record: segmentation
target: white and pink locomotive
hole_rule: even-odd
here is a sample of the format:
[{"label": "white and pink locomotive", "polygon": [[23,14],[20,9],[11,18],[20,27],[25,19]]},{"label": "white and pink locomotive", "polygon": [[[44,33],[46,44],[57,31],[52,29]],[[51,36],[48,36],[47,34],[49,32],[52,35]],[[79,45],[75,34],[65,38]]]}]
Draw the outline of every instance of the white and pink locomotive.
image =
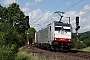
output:
[{"label": "white and pink locomotive", "polygon": [[55,21],[53,22],[48,25],[46,25],[48,26],[44,28],[35,33],[35,43],[37,43],[37,47],[49,49],[54,50],[67,50],[71,49],[72,45],[72,28],[71,24],[60,22]]}]

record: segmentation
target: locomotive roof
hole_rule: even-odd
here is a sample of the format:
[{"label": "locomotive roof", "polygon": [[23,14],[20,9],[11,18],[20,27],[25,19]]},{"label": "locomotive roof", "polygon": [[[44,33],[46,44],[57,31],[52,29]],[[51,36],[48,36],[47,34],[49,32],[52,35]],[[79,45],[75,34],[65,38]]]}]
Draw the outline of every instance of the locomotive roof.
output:
[{"label": "locomotive roof", "polygon": [[53,23],[59,23],[63,24],[67,24],[69,23],[65,23],[57,21],[53,21],[53,22],[47,25],[48,26]]},{"label": "locomotive roof", "polygon": [[72,25],[70,24],[57,21],[54,21],[52,22],[45,27],[40,29],[43,30],[45,28],[49,26],[53,23],[61,24],[59,23],[66,25]]}]

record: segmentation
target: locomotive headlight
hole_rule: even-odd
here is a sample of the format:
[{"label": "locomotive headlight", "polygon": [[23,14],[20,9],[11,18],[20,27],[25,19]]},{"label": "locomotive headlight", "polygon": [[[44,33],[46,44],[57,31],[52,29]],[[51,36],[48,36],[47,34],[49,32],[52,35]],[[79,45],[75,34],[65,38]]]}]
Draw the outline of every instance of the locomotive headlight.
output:
[{"label": "locomotive headlight", "polygon": [[67,41],[72,41],[70,39]]},{"label": "locomotive headlight", "polygon": [[57,40],[55,37],[54,40]]},{"label": "locomotive headlight", "polygon": [[59,39],[62,40],[64,39]]}]

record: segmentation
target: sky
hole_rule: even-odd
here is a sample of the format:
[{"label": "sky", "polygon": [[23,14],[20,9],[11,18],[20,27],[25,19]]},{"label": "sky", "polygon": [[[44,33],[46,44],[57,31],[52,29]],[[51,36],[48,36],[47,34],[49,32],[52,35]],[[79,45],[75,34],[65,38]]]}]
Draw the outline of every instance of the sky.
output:
[{"label": "sky", "polygon": [[[75,32],[76,24],[76,17],[78,16],[80,21],[79,26],[80,24],[80,29],[77,31],[80,33],[88,31],[90,31],[90,0],[0,0],[0,4],[3,6],[7,7],[14,2],[18,3],[20,7],[20,8],[24,13],[26,16],[29,16],[29,22],[30,26],[35,28],[36,30],[37,31],[41,29],[41,28],[45,28],[48,24],[54,21],[59,21],[60,16],[56,13],[54,12],[58,11],[65,12],[65,14],[63,14],[63,16],[62,21],[68,23],[68,18],[66,17],[70,17],[70,23],[71,23],[73,28],[73,32]],[[60,14],[62,15],[61,12]]]}]

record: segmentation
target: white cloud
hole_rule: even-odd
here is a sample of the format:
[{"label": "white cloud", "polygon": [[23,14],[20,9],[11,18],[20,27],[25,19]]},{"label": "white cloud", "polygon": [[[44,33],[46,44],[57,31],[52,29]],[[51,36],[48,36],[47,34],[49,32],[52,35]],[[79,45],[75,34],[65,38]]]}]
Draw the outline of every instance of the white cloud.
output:
[{"label": "white cloud", "polygon": [[23,14],[28,15],[30,9],[28,7],[24,7],[20,9],[25,13]]},{"label": "white cloud", "polygon": [[83,28],[84,29],[90,29],[90,25],[88,25]]},{"label": "white cloud", "polygon": [[[79,16],[79,20],[80,20],[80,26],[82,27],[79,29],[79,32],[84,32],[84,31],[90,30],[90,25],[89,25],[90,23],[89,23],[90,21],[89,21],[90,16],[87,15],[87,14],[85,14],[87,11],[90,11],[90,10],[85,8],[87,6],[84,6],[84,9],[79,12],[76,11],[69,11],[69,12],[66,12],[66,14],[65,14],[63,19],[64,22],[68,22],[68,18],[65,17],[70,17],[71,20],[71,23],[73,27],[73,32],[75,32],[75,28],[76,28],[76,20],[75,19],[76,19],[76,16]],[[40,26],[38,26],[37,25],[35,26],[36,27],[36,29],[40,29],[40,28],[38,28],[38,27],[45,27],[47,24],[51,23],[52,21],[58,21],[60,19],[53,15],[53,13],[50,13],[50,11],[42,12],[42,10],[39,9],[39,10],[38,9],[33,11],[33,14],[31,14],[33,18],[30,19],[34,21],[38,20],[39,18],[41,18],[39,21],[35,22],[41,25]],[[49,16],[49,14],[51,15]],[[87,17],[84,16],[87,16]],[[35,14],[35,13],[37,13]],[[87,17],[89,17],[87,18]],[[45,22],[47,22],[45,23]],[[42,25],[44,25],[42,26]],[[89,7],[88,8],[89,8]],[[33,16],[34,15],[34,16]],[[34,19],[34,20],[33,19]],[[49,20],[50,20],[50,21]],[[37,26],[37,27],[36,27]]]},{"label": "white cloud", "polygon": [[81,11],[80,10],[79,15],[82,15],[86,13],[87,12]]},{"label": "white cloud", "polygon": [[[45,27],[45,26],[53,21],[59,21],[59,18],[56,18],[59,16],[53,16],[56,15],[52,13],[54,12],[46,11],[42,11],[41,9],[37,9],[32,11],[29,11],[31,10],[27,7],[31,4],[27,3],[26,3],[25,7],[21,9],[25,12],[25,15],[29,15],[30,19],[31,28],[32,27],[33,27],[37,30],[38,30]],[[90,22],[89,24],[90,20],[89,22],[90,16],[86,14],[89,10],[90,12],[90,6],[89,5],[85,5],[83,9],[81,11],[77,12],[78,11],[74,11],[64,12],[67,14],[64,14],[63,22],[64,20],[64,22],[68,22],[68,18],[65,17],[70,17],[72,26],[73,26],[73,32],[75,32],[76,24],[75,25],[76,20],[75,22],[76,16],[79,16],[80,20],[80,27],[79,32],[83,32],[89,30],[90,30]],[[34,23],[33,24],[33,22],[34,22]]]},{"label": "white cloud", "polygon": [[10,4],[14,2],[16,2],[16,0],[3,0],[3,4],[6,5]]},{"label": "white cloud", "polygon": [[25,6],[22,8],[20,9],[23,11],[25,15],[29,15],[30,10],[29,6],[33,5],[33,3],[27,2],[26,2]]},{"label": "white cloud", "polygon": [[66,5],[69,5],[70,3],[71,2],[67,2]]},{"label": "white cloud", "polygon": [[[49,11],[45,11],[44,13],[41,9],[37,9],[32,11],[30,11],[29,9],[28,14],[30,18],[30,21],[31,27],[35,27],[36,31],[37,30],[41,29],[41,27],[45,27],[46,25],[50,23],[49,19],[50,21],[49,17],[54,16],[51,14],[54,14]],[[52,19],[51,21],[53,21]],[[53,17],[53,19],[54,19],[54,18]]]},{"label": "white cloud", "polygon": [[82,1],[80,0],[76,0],[76,2]]},{"label": "white cloud", "polygon": [[83,9],[82,10],[78,12],[77,11],[73,11],[65,12],[67,13],[63,16],[65,17],[64,20],[65,21],[69,22],[68,21],[66,18],[66,17],[70,17],[71,19],[71,23],[73,27],[73,32],[75,32],[76,24],[76,20],[75,20],[77,15],[78,16],[79,16],[80,23],[80,27],[79,32],[84,32],[90,30],[90,22],[89,24],[90,20],[90,13],[87,12],[90,12],[90,5],[85,5]]},{"label": "white cloud", "polygon": [[84,8],[84,10],[90,10],[90,6],[89,5],[85,5]]},{"label": "white cloud", "polygon": [[85,5],[83,9],[83,10],[80,11],[79,15],[82,16],[89,12],[90,10],[90,5]]},{"label": "white cloud", "polygon": [[33,2],[26,2],[26,5],[24,6],[28,7],[33,5],[37,5],[35,4],[42,2],[44,0],[36,0]]},{"label": "white cloud", "polygon": [[36,3],[44,1],[42,0],[35,0]]},{"label": "white cloud", "polygon": [[29,11],[30,11],[29,6],[31,6],[35,5],[40,2],[44,0],[35,0],[35,2],[26,2],[25,6],[22,8],[21,8],[23,12],[25,12],[26,15],[30,14]]},{"label": "white cloud", "polygon": [[28,2],[26,2],[26,7],[30,6],[30,3]]},{"label": "white cloud", "polygon": [[[31,13],[31,17],[30,15],[31,19],[32,20],[34,20],[30,22],[34,24],[38,23],[41,24],[46,23],[44,22],[48,20],[48,16],[49,17],[53,14],[48,11],[43,12],[39,9],[36,10],[33,10]],[[34,21],[38,21],[34,23],[33,23]],[[42,21],[42,22],[41,23],[41,21]]]}]

